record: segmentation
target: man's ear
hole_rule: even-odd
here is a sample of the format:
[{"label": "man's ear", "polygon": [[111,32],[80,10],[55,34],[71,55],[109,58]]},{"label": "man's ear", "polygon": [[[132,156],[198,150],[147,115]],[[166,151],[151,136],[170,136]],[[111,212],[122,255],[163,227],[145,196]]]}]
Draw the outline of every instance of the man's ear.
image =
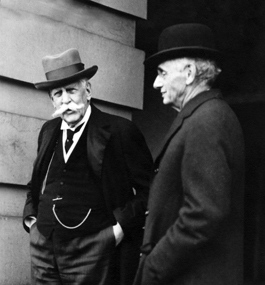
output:
[{"label": "man's ear", "polygon": [[190,85],[195,81],[196,73],[196,68],[195,64],[191,63],[190,63],[188,64],[187,64],[185,68],[186,76],[186,85]]},{"label": "man's ear", "polygon": [[87,97],[88,102],[91,98],[93,96],[91,95],[92,91],[91,83],[88,81],[86,81],[86,85]]}]

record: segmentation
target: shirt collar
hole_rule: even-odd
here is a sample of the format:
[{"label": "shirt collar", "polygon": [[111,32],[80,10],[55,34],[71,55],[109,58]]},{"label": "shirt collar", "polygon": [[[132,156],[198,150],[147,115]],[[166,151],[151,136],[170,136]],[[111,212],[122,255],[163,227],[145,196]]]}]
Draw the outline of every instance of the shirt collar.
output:
[{"label": "shirt collar", "polygon": [[90,117],[91,113],[91,108],[90,103],[89,105],[84,116],[80,122],[72,128],[63,120],[62,121],[61,126],[61,130],[65,130],[70,129],[73,131],[80,125],[84,123],[86,124]]}]

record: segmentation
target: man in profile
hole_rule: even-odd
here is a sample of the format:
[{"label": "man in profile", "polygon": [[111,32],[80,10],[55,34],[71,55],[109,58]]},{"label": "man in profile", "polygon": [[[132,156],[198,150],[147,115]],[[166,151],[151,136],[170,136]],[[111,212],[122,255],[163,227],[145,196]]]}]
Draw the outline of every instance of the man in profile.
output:
[{"label": "man in profile", "polygon": [[242,131],[236,116],[222,97],[220,90],[212,88],[214,81],[221,71],[219,64],[222,59],[222,54],[215,48],[212,32],[207,26],[199,24],[182,24],[172,26],[164,30],[160,36],[158,52],[146,60],[146,64],[157,69],[158,73],[153,85],[155,89],[159,90],[164,104],[170,106],[176,110],[178,114],[163,142],[155,162],[154,175],[151,185],[148,205],[149,213],[146,219],[142,256],[134,285],[243,285],[243,199],[244,177],[244,148]]}]

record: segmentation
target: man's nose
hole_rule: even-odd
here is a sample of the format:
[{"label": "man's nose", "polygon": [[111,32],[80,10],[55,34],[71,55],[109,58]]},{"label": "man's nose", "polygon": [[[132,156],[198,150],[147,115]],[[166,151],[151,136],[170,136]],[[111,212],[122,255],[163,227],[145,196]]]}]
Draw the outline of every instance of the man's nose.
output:
[{"label": "man's nose", "polygon": [[62,103],[66,104],[70,102],[70,97],[68,93],[67,93],[65,89],[62,93]]},{"label": "man's nose", "polygon": [[153,88],[156,89],[160,89],[162,86],[162,82],[159,76],[157,76],[153,84]]}]

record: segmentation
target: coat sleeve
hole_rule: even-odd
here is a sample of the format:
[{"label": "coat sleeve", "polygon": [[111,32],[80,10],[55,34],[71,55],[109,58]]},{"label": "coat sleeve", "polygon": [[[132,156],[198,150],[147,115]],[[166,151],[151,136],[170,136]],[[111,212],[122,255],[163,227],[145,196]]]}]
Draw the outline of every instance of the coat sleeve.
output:
[{"label": "coat sleeve", "polygon": [[[34,217],[38,216],[37,215],[37,213],[34,207],[33,206],[31,192],[31,190],[29,190],[27,194],[26,202],[23,211],[23,226],[26,231],[29,232],[29,229],[25,222],[27,218]],[[27,186],[31,189],[31,182],[29,182]]]},{"label": "coat sleeve", "polygon": [[[181,172],[180,176],[182,181],[183,201],[176,220],[168,229],[166,233],[155,246],[151,252],[146,258],[143,270],[143,285],[165,284],[170,279],[180,275],[196,261],[199,256],[200,250],[210,242],[222,227],[222,224],[229,214],[231,201],[232,169],[231,163],[231,155],[234,142],[231,140],[232,122],[229,122],[222,114],[212,113],[207,110],[201,114],[189,119],[185,129],[183,153],[178,159],[181,159]],[[174,139],[170,143],[174,143]],[[161,187],[160,191],[164,191]]]},{"label": "coat sleeve", "polygon": [[[26,231],[29,232],[29,228],[27,226],[25,222],[26,219],[30,217],[36,217],[37,215],[37,210],[35,206],[34,208],[34,204],[32,198],[32,184],[30,180],[27,185],[28,189],[25,205],[23,211],[23,226]],[[39,149],[41,144],[42,138],[43,128],[42,128],[39,134],[38,139],[37,154],[39,151]]]},{"label": "coat sleeve", "polygon": [[152,157],[145,140],[142,134],[135,125],[130,122],[120,130],[121,146],[121,154],[125,163],[124,167],[126,168],[121,171],[127,173],[127,188],[130,188],[134,194],[128,199],[123,207],[119,207],[114,210],[114,215],[116,219],[125,230],[129,228],[139,227],[144,225],[145,218],[145,214],[147,207],[147,203],[149,191],[151,173],[153,162]]}]

